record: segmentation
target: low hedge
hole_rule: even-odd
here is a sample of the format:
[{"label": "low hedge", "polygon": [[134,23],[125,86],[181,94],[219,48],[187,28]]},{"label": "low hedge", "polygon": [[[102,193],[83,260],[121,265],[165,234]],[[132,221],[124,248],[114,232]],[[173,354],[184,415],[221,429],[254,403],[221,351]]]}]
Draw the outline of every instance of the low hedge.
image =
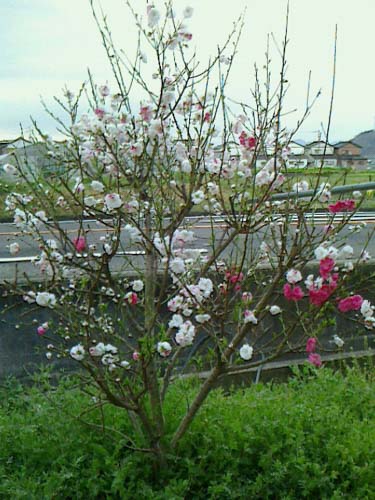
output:
[{"label": "low hedge", "polygon": [[[37,385],[26,389],[15,382],[9,382],[0,389],[0,499],[7,499],[219,499],[273,499],[328,498],[374,499],[375,494],[375,403],[374,378],[370,370],[346,369],[344,375],[325,368],[317,371],[307,366],[286,384],[258,385],[228,394],[218,389],[212,393],[174,455],[169,456],[168,468],[155,477],[150,458],[146,455],[130,452],[125,448],[126,440],[118,432],[129,433],[128,421],[122,412],[108,406],[105,410],[105,433],[100,411],[84,415],[86,424],[70,416],[82,413],[91,399],[75,387],[72,379],[62,380],[56,389],[43,390]],[[194,382],[180,382],[171,393],[167,403],[167,425],[171,432],[195,391]]]}]

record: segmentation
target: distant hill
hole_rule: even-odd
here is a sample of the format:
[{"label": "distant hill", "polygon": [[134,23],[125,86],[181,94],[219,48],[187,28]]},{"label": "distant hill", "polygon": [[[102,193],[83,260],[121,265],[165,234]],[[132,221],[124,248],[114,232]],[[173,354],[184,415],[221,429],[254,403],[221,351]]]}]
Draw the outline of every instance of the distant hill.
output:
[{"label": "distant hill", "polygon": [[371,158],[375,158],[375,130],[372,129],[367,131],[362,132],[354,137],[352,140],[354,142],[363,147],[361,152],[364,157]]}]

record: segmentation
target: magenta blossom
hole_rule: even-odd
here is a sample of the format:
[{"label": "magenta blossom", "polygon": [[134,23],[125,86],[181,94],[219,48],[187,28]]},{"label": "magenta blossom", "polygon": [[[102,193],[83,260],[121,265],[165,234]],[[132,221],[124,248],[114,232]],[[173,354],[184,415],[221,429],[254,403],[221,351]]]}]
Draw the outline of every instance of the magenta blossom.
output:
[{"label": "magenta blossom", "polygon": [[76,251],[80,252],[86,249],[86,241],[84,237],[83,236],[79,236],[79,237],[73,239],[73,244],[76,250]]},{"label": "magenta blossom", "polygon": [[284,285],[283,290],[284,296],[287,300],[292,301],[298,301],[302,299],[304,295],[303,291],[302,291],[301,287],[297,286],[292,287],[289,283],[288,283]]},{"label": "magenta blossom", "polygon": [[353,295],[340,300],[338,304],[338,308],[340,312],[347,312],[353,310],[358,310],[360,309],[363,302],[363,300],[362,296],[358,295]]},{"label": "magenta blossom", "polygon": [[37,332],[39,336],[42,336],[47,332],[48,328],[48,323],[45,323],[37,327]]},{"label": "magenta blossom", "polygon": [[316,367],[318,367],[318,368],[322,366],[322,362],[321,357],[319,354],[315,353],[310,353],[308,357],[308,362],[310,363]]},{"label": "magenta blossom", "polygon": [[234,272],[233,275],[231,271],[226,271],[226,275],[225,273],[226,278],[229,282],[233,284],[243,281],[244,277],[244,274],[241,272],[238,273]]},{"label": "magenta blossom", "polygon": [[309,337],[306,343],[306,352],[310,354],[311,353],[315,351],[317,340],[315,337]]},{"label": "magenta blossom", "polygon": [[328,257],[325,257],[325,258],[321,260],[319,266],[319,270],[320,274],[323,279],[327,279],[330,275],[331,271],[333,270],[335,266],[335,262],[332,258]]},{"label": "magenta blossom", "polygon": [[311,304],[320,307],[326,302],[327,302],[337,286],[335,282],[334,283],[333,281],[331,285],[325,284],[323,285],[319,288],[313,288],[309,290],[309,300]]},{"label": "magenta blossom", "polygon": [[333,214],[340,212],[347,211],[353,211],[355,208],[355,200],[351,199],[347,199],[345,200],[340,200],[333,204],[330,204],[328,207],[329,212]]}]

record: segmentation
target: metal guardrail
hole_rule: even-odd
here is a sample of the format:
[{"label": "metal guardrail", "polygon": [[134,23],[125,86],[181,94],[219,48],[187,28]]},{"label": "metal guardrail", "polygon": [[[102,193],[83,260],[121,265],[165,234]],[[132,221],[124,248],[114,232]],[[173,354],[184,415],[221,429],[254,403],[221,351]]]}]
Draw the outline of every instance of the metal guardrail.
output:
[{"label": "metal guardrail", "polygon": [[[293,198],[301,198],[314,197],[319,195],[322,190],[320,186],[319,188],[311,190],[303,191],[292,191],[285,193],[279,193],[275,194],[270,197],[271,200],[283,200]],[[328,189],[332,194],[337,194],[356,191],[360,191],[375,190],[375,182],[367,182],[369,183],[354,184],[350,185],[338,186]]]},{"label": "metal guardrail", "polygon": [[[39,260],[39,256],[21,256],[19,257],[10,257],[0,258],[0,264],[12,264],[23,263],[34,262]],[[133,256],[141,256],[145,255],[145,251],[128,251],[124,252],[120,251],[115,254],[114,257]],[[78,253],[74,256],[80,258],[87,258],[90,254],[84,253],[82,254]],[[94,256],[93,257],[99,258],[104,254],[97,252],[90,255]],[[199,249],[201,254],[209,252],[205,249]]]},{"label": "metal guardrail", "polygon": [[[269,198],[273,201],[278,200],[285,200],[293,198],[305,198],[318,196],[322,191],[321,187],[316,189],[304,191],[292,191],[285,193],[276,193]],[[328,190],[333,194],[337,194],[356,191],[360,191],[375,190],[375,182],[367,182],[369,183],[354,184],[350,185],[338,186]],[[0,264],[11,264],[36,261],[40,258],[37,256],[26,256],[24,257],[12,257],[0,258]],[[119,252],[115,254],[115,257],[126,256],[134,256],[145,255],[145,251],[129,251],[125,252]],[[326,213],[314,213],[312,214],[306,214],[307,218],[311,218],[312,220],[326,217]],[[225,222],[225,219],[217,215],[214,220],[218,223]],[[85,254],[76,254],[76,257],[80,258],[84,258],[88,256],[86,252]],[[94,253],[93,256],[100,258],[102,254],[98,253]],[[336,219],[340,218],[340,214],[335,214]],[[197,218],[203,219],[208,217],[203,217],[198,216]],[[192,217],[187,217],[187,220],[194,218]],[[274,215],[277,219],[277,214]],[[68,222],[75,222],[73,221],[65,221]]]},{"label": "metal guardrail", "polygon": [[[39,256],[35,256],[14,257],[10,257],[0,258],[0,264],[14,264],[26,262],[33,262],[39,260]],[[132,256],[145,255],[145,251],[129,251],[125,252],[118,252],[114,255],[115,257],[128,256]],[[74,257],[81,258],[86,258],[90,254],[84,253],[85,254],[77,253]],[[100,258],[103,254],[98,252],[91,254],[93,257]]]}]

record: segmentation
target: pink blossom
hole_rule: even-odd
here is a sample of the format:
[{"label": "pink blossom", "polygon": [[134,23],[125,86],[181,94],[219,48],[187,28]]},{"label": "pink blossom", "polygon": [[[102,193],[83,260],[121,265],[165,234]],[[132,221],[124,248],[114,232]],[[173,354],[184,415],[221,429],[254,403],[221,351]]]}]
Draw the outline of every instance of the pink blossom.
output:
[{"label": "pink blossom", "polygon": [[100,108],[96,108],[95,111],[94,110],[96,116],[100,119],[104,118],[105,112],[104,110]]},{"label": "pink blossom", "polygon": [[110,94],[110,90],[108,86],[107,85],[103,85],[99,87],[99,91],[102,97],[106,97]]},{"label": "pink blossom", "polygon": [[321,357],[319,354],[315,353],[311,353],[308,357],[308,362],[315,366],[316,367],[320,367],[322,366],[322,362]]},{"label": "pink blossom", "polygon": [[252,293],[250,292],[243,292],[242,295],[242,300],[244,303],[248,303],[252,301],[253,297]]},{"label": "pink blossom", "polygon": [[315,337],[309,337],[306,343],[306,352],[308,353],[312,353],[315,351],[317,340]]},{"label": "pink blossom", "polygon": [[131,305],[136,305],[138,302],[138,295],[134,292],[129,292],[125,295],[124,299]]},{"label": "pink blossom", "polygon": [[238,273],[233,273],[233,275],[231,271],[226,271],[226,275],[225,273],[226,278],[230,283],[234,284],[243,281],[244,277],[243,273],[242,272]]},{"label": "pink blossom", "polygon": [[134,351],[132,355],[132,359],[135,361],[138,361],[140,358],[140,353],[136,351]]},{"label": "pink blossom", "polygon": [[240,144],[247,149],[250,150],[254,149],[256,146],[256,140],[254,137],[250,136],[247,135],[245,131],[242,131],[242,132],[239,138]]},{"label": "pink blossom", "polygon": [[304,295],[303,291],[302,291],[301,287],[297,286],[292,287],[292,286],[288,283],[284,285],[283,290],[284,296],[287,300],[292,301],[298,301],[302,299]]},{"label": "pink blossom", "polygon": [[140,114],[143,120],[147,122],[150,122],[152,118],[152,110],[150,106],[142,106],[140,109]]},{"label": "pink blossom", "polygon": [[360,309],[363,302],[363,300],[362,296],[358,295],[353,295],[340,300],[338,304],[338,308],[340,312],[347,312],[353,310],[358,310]]},{"label": "pink blossom", "polygon": [[78,237],[73,239],[73,244],[77,252],[81,252],[81,251],[85,250],[86,246],[86,241],[84,237],[82,236]]},{"label": "pink blossom", "polygon": [[335,203],[334,204],[330,204],[328,207],[329,212],[333,214],[344,211],[351,211],[355,209],[355,200],[351,199],[347,199],[345,200],[339,200]]},{"label": "pink blossom", "polygon": [[211,120],[211,114],[210,112],[206,112],[204,115],[203,121],[206,122],[210,122]]},{"label": "pink blossom", "polygon": [[335,262],[332,258],[328,257],[326,257],[320,261],[319,267],[319,271],[322,278],[324,279],[328,279],[332,270],[333,270],[335,266]]},{"label": "pink blossom", "polygon": [[193,36],[192,33],[182,32],[180,30],[179,35],[181,36],[187,41],[191,41]]}]

